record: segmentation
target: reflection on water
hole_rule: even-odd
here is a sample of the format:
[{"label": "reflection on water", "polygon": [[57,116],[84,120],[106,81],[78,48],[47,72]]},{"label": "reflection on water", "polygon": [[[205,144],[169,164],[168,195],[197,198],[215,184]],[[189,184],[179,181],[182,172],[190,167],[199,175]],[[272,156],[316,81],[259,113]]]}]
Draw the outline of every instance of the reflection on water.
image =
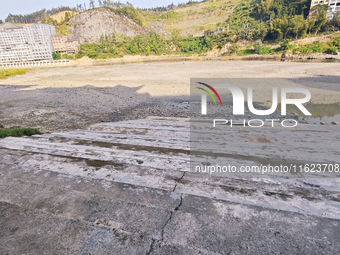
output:
[{"label": "reflection on water", "polygon": [[291,105],[287,105],[287,111],[289,112],[293,112],[297,113],[300,117],[299,118],[300,121],[305,122],[312,124],[319,124],[322,122],[326,124],[330,124],[333,122],[339,122],[340,124],[340,104],[329,104],[325,105],[307,104],[305,106],[312,115],[311,117],[307,117],[295,106]]}]

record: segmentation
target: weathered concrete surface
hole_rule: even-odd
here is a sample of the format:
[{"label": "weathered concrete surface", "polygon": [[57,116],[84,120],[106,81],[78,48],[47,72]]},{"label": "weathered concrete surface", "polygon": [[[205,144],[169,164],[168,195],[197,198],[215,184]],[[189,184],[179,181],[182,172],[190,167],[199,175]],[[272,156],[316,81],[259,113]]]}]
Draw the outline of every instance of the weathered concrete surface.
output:
[{"label": "weathered concrete surface", "polygon": [[[198,175],[189,171],[189,119],[153,117],[143,120],[96,124],[88,129],[40,135],[29,138],[7,138],[0,141],[0,254],[337,254],[340,249],[340,190],[337,179],[305,179],[301,178],[285,179],[232,179],[221,176]],[[239,157],[249,156],[249,161],[256,163],[250,152],[245,155],[245,148],[262,148],[263,142],[247,139],[254,134],[245,129],[237,131],[243,139],[230,138],[232,150],[225,157],[239,161]],[[304,146],[304,150],[309,151],[316,144],[303,140],[320,127],[304,125],[300,127],[303,135],[286,137],[286,142],[292,144],[292,150]],[[274,132],[262,132],[269,148],[260,153],[263,158],[272,158],[276,155],[269,146],[278,146],[272,138],[284,131],[275,128]],[[325,144],[323,148],[327,151],[327,141],[338,142],[337,132],[323,132]],[[310,159],[315,156],[310,152]]]}]

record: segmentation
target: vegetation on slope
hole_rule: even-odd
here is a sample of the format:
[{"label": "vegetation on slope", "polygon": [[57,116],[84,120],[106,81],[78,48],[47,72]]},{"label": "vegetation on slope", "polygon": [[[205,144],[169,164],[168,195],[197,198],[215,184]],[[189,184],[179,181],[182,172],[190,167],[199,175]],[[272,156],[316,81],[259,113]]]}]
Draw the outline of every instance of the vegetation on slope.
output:
[{"label": "vegetation on slope", "polygon": [[181,38],[178,34],[174,32],[171,39],[165,39],[161,36],[156,34],[155,32],[152,32],[146,36],[138,35],[133,38],[122,36],[116,37],[114,34],[109,36],[102,36],[99,43],[82,44],[81,46],[76,58],[80,58],[84,56],[87,56],[91,58],[99,58],[103,59],[116,57],[128,54],[156,55],[181,53],[188,54],[200,54],[212,49],[214,45],[208,37],[194,38]]},{"label": "vegetation on slope", "polygon": [[240,49],[237,44],[233,44],[230,48],[230,54],[235,54],[239,56],[244,56],[254,54],[261,54],[259,55],[274,53],[274,54],[283,53],[287,53],[303,55],[311,54],[316,53],[321,53],[336,54],[340,49],[340,37],[336,37],[329,42],[322,42],[318,41],[311,43],[303,45],[296,45],[292,43],[290,39],[287,39],[281,42],[281,46],[272,48],[269,44],[264,44],[260,41],[248,45],[248,47],[244,49]]},{"label": "vegetation on slope", "polygon": [[[99,43],[82,44],[80,47],[79,53],[75,56],[67,55],[54,54],[54,59],[68,58],[69,59],[80,58],[84,56],[94,59],[106,59],[120,57],[124,55],[158,55],[181,54],[185,55],[200,54],[204,54],[218,45],[208,36],[196,38],[189,37],[187,38],[181,38],[178,34],[174,33],[171,39],[165,39],[152,31],[148,36],[144,36],[138,35],[132,38],[121,36],[120,37],[110,36],[102,37]],[[316,42],[300,46],[292,44],[290,38],[281,42],[279,47],[272,48],[269,44],[259,41],[249,44],[244,50],[234,42],[229,48],[229,54],[234,54],[241,56],[256,54],[276,54],[289,52],[295,54],[299,54],[303,55],[322,52],[330,54],[336,54],[340,49],[340,37],[337,37],[330,42]]]},{"label": "vegetation on slope", "polygon": [[139,25],[142,26],[143,24],[143,20],[141,15],[139,11],[132,6],[134,5],[127,3],[125,4],[118,2],[104,1],[104,2],[103,6],[108,9],[109,9],[116,14],[121,15],[123,15],[129,18]]},{"label": "vegetation on slope", "polygon": [[226,42],[235,41],[241,39],[249,40],[274,41],[279,41],[291,38],[302,38],[312,33],[316,35],[321,32],[337,31],[340,26],[340,18],[339,14],[335,15],[334,19],[329,20],[326,16],[328,5],[319,5],[313,8],[313,14],[307,19],[310,7],[310,0],[261,0],[242,0],[233,12],[224,23],[225,32],[220,35],[216,38],[221,48]]},{"label": "vegetation on slope", "polygon": [[42,19],[46,17],[48,17],[54,14],[56,14],[63,11],[71,11],[71,7],[61,6],[57,8],[53,8],[50,10],[43,9],[39,11],[29,14],[23,15],[21,14],[17,15],[9,14],[5,20],[6,22],[15,23],[20,23],[25,24],[30,23],[34,23],[38,22]]},{"label": "vegetation on slope", "polygon": [[154,22],[161,22],[164,24],[167,31],[176,31],[183,36],[195,33],[202,33],[206,30],[214,30],[220,26],[229,16],[237,5],[240,0],[208,0],[199,2],[191,1],[185,4],[179,4],[178,7],[165,12],[144,11],[142,14],[144,18],[144,24],[147,25]]},{"label": "vegetation on slope", "polygon": [[73,16],[77,15],[77,12],[65,11],[64,14],[64,18],[58,17],[59,21],[52,16],[45,18],[41,18],[43,19],[39,22],[43,23],[53,25],[55,26],[57,34],[62,34],[67,35],[68,33],[69,21]]}]

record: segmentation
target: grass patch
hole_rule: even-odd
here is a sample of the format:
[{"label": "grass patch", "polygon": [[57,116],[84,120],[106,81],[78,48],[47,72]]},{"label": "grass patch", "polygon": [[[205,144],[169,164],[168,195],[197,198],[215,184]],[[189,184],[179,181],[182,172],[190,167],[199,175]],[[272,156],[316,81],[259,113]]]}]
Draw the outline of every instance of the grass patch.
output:
[{"label": "grass patch", "polygon": [[5,70],[0,70],[0,79],[6,79],[12,76],[21,75],[25,74],[29,71],[33,69],[7,69]]},{"label": "grass patch", "polygon": [[330,43],[327,43],[315,42],[312,44],[302,45],[294,49],[293,52],[295,54],[300,54],[304,55],[308,54],[324,52],[331,53],[336,53],[339,49],[338,47],[334,45],[334,42]]},{"label": "grass patch", "polygon": [[255,51],[252,49],[245,49],[241,50],[238,50],[237,53],[238,56],[243,56],[255,54]]},{"label": "grass patch", "polygon": [[31,136],[33,135],[40,134],[41,134],[39,130],[38,129],[30,128],[11,128],[9,129],[0,129],[0,138],[13,137]]},{"label": "grass patch", "polygon": [[270,47],[265,47],[259,50],[259,54],[268,54],[272,52]]}]

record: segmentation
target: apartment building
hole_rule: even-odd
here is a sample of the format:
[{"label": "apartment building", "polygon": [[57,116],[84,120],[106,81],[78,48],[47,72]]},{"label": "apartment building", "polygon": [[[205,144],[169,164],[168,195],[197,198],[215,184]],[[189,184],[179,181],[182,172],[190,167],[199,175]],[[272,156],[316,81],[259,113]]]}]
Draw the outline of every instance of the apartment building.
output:
[{"label": "apartment building", "polygon": [[56,31],[54,26],[53,25],[43,24],[35,24],[30,26],[26,26],[23,28],[27,34],[28,44],[32,52],[32,53],[34,60],[37,60],[52,59],[52,53],[54,50],[51,38],[52,35],[56,35]]},{"label": "apartment building", "polygon": [[33,60],[33,56],[30,48],[29,47],[27,38],[25,30],[22,27],[7,23],[3,23],[5,24],[0,25],[0,62],[12,62],[29,61]]},{"label": "apartment building", "polygon": [[318,1],[312,0],[311,3],[311,8],[319,4],[329,4],[329,0],[321,0],[323,1],[316,0]]},{"label": "apartment building", "polygon": [[79,45],[78,41],[74,40],[69,40],[66,42],[67,54],[69,55],[73,54],[77,54],[78,52]]},{"label": "apartment building", "polygon": [[329,0],[329,4],[332,9],[332,12],[339,12],[340,10],[340,0]]},{"label": "apartment building", "polygon": [[315,6],[320,4],[321,5],[328,4],[330,6],[330,10],[327,12],[327,16],[331,19],[334,17],[334,13],[339,12],[340,12],[340,0],[321,0],[323,1],[316,0],[312,0],[311,3],[311,9]]},{"label": "apartment building", "polygon": [[41,60],[52,59],[52,52],[54,51],[51,36],[56,34],[55,27],[51,25],[43,24],[37,24],[29,26],[22,27],[7,23],[5,23],[0,25],[0,62],[16,62],[37,60]]},{"label": "apartment building", "polygon": [[55,52],[59,53],[64,54],[67,52],[66,44],[67,40],[67,37],[64,35],[54,35],[51,37],[53,46]]},{"label": "apartment building", "polygon": [[73,40],[68,40],[66,35],[53,35],[52,37],[52,41],[55,52],[63,54],[69,54],[67,55],[77,54],[78,52],[79,44],[77,41]]}]

